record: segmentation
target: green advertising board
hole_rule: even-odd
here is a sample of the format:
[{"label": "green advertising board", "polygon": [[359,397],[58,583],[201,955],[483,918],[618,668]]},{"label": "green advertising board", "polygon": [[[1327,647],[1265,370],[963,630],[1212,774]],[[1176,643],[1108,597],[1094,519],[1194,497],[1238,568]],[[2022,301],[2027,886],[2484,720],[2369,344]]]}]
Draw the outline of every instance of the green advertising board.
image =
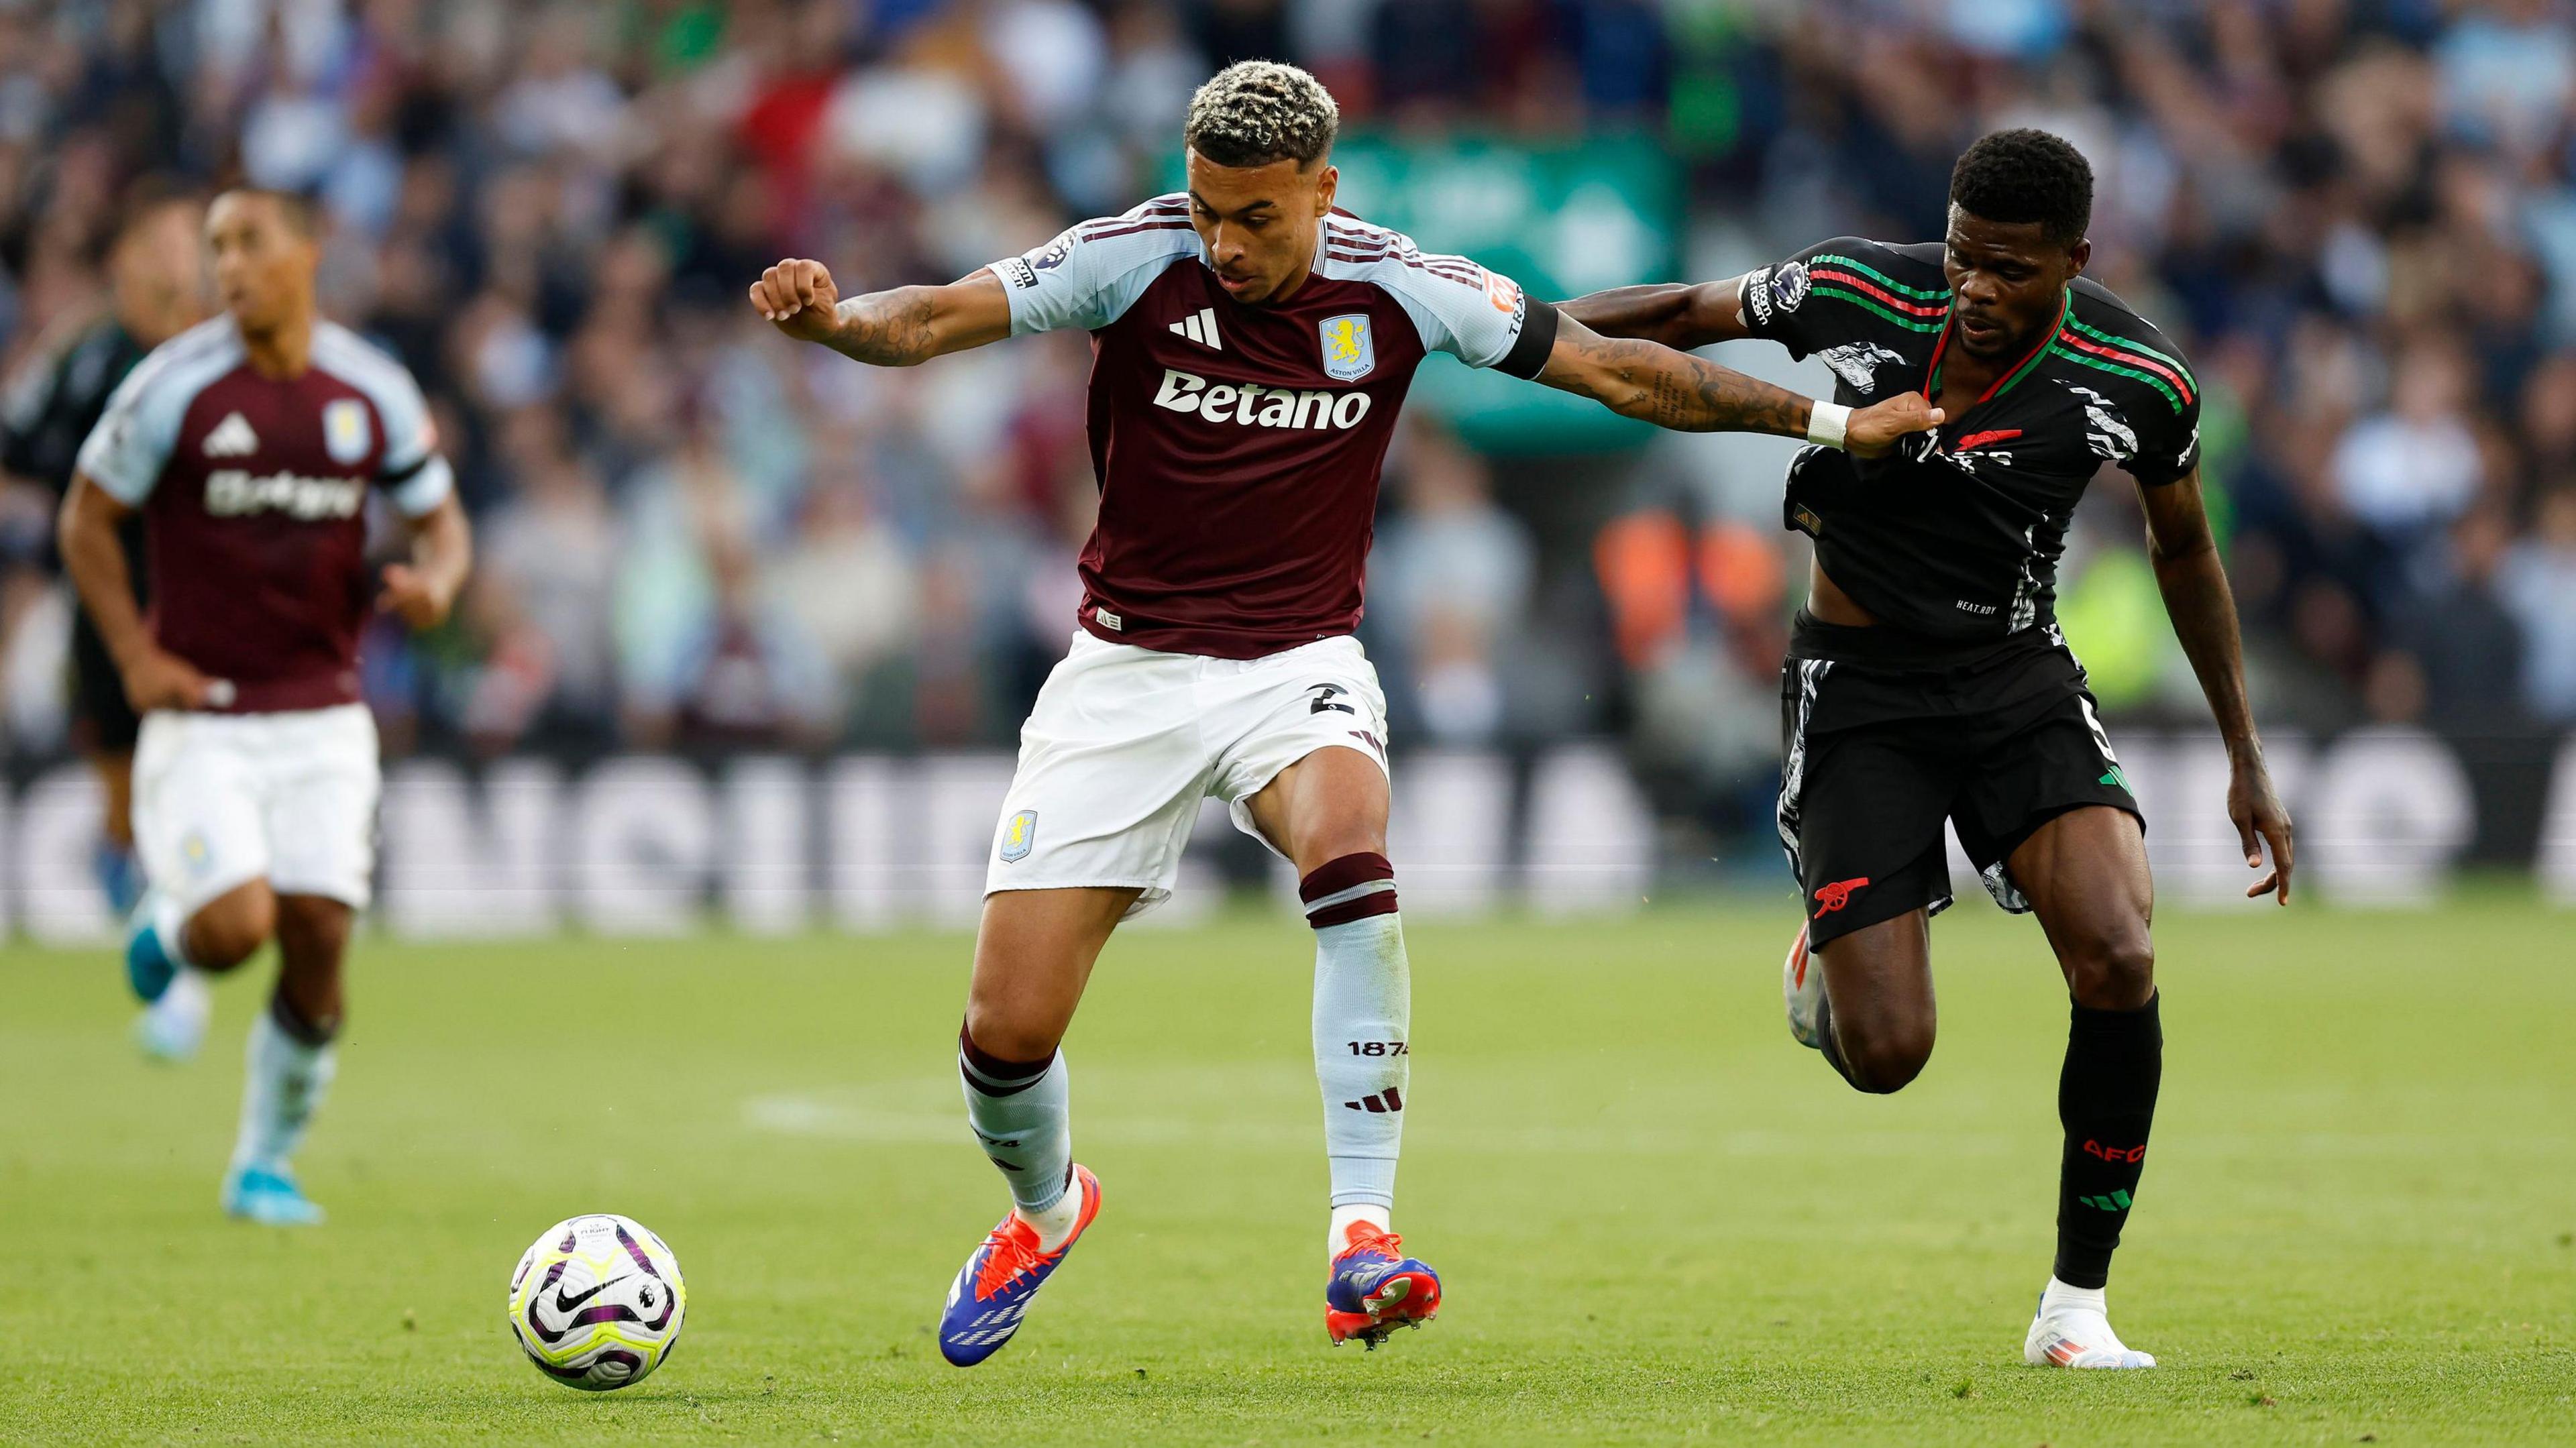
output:
[{"label": "green advertising board", "polygon": [[[1339,205],[1369,222],[1406,233],[1428,251],[1462,254],[1517,281],[1532,295],[1553,300],[1615,286],[1676,279],[1684,220],[1678,169],[1651,135],[1607,135],[1539,145],[1462,137],[1423,139],[1363,134],[1343,137],[1333,155],[1341,173]],[[1490,452],[1537,454],[1589,453],[1639,446],[1652,437],[1652,427],[1619,417],[1595,403],[1531,383],[1434,358],[1418,374],[1411,397],[1453,420],[1469,444]]]}]

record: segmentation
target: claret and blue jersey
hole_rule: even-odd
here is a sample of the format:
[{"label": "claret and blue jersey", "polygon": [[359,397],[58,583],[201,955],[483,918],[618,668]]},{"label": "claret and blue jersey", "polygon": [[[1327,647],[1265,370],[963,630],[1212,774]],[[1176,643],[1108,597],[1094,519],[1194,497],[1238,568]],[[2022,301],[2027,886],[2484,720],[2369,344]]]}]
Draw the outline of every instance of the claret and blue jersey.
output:
[{"label": "claret and blue jersey", "polygon": [[1468,364],[1533,377],[1544,363],[1544,338],[1524,327],[1529,303],[1516,283],[1461,257],[1423,253],[1410,239],[1338,211],[1324,218],[1312,272],[1287,300],[1255,305],[1235,301],[1208,267],[1183,193],[1072,228],[1045,247],[992,265],[1008,294],[1014,334],[1078,327],[1093,332],[1097,350],[1089,394],[1089,440],[1102,492],[1097,526],[1081,556],[1081,626],[1101,639],[1163,651],[1242,660],[1353,632],[1359,618],[1381,465],[1414,371],[1431,351],[1447,351]]},{"label": "claret and blue jersey", "polygon": [[406,516],[421,517],[444,503],[454,487],[419,387],[401,364],[336,323],[315,322],[308,367],[295,378],[267,377],[254,368],[233,319],[219,315],[157,348],[125,377],[78,455],[80,473],[144,517],[154,591],[151,624],[160,647],[237,689],[226,709],[250,713],[319,709],[358,699],[357,643],[372,600],[363,503],[370,489],[382,489]]},{"label": "claret and blue jersey", "polygon": [[[1792,465],[1784,508],[1788,527],[1812,536],[1825,573],[1878,620],[1909,632],[1957,640],[2003,637],[2053,620],[2057,565],[2075,505],[2104,462],[2115,464],[2149,487],[2174,483],[2198,466],[2199,387],[2176,347],[2105,287],[2080,276],[2063,296],[2055,321],[1978,401],[1884,459],[1869,460],[1821,447],[1803,450]],[[1844,236],[1747,275],[1739,301],[1748,331],[1824,361],[1837,376],[1837,400],[1859,406],[1910,389],[1938,397],[1951,301],[1940,242],[1898,246]]]}]

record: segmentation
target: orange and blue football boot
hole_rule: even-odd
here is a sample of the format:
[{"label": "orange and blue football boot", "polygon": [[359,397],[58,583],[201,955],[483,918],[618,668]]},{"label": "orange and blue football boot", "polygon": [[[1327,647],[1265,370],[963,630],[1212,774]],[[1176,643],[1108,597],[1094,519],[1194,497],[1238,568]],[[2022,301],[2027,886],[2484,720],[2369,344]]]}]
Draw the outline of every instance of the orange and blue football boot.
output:
[{"label": "orange and blue football boot", "polygon": [[1802,924],[1784,962],[1783,989],[1787,1019],[1792,1036],[1798,1043],[1811,1049],[1822,1049],[1824,1011],[1826,1003],[1823,962],[1810,951],[1807,926]]},{"label": "orange and blue football boot", "polygon": [[1326,1326],[1334,1345],[1356,1338],[1372,1350],[1400,1327],[1418,1327],[1435,1316],[1441,1300],[1441,1283],[1437,1272],[1421,1261],[1401,1255],[1401,1237],[1362,1220],[1347,1227],[1344,1249],[1332,1259],[1328,1280]]},{"label": "orange and blue football boot", "polygon": [[1006,1215],[965,1263],[948,1293],[940,1327],[940,1350],[949,1363],[962,1367],[980,1364],[1013,1338],[1037,1293],[1096,1218],[1101,1192],[1096,1176],[1077,1164],[1074,1168],[1076,1188],[1082,1192],[1082,1205],[1071,1233],[1053,1252],[1041,1251],[1039,1231],[1015,1211]]}]

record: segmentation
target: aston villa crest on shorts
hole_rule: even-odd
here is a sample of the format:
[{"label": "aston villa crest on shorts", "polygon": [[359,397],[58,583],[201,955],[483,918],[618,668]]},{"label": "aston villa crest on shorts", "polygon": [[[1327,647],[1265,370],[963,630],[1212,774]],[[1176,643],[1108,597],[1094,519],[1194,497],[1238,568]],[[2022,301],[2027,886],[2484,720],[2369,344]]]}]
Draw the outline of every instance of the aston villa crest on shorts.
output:
[{"label": "aston villa crest on shorts", "polygon": [[999,858],[1006,863],[1014,863],[1026,857],[1033,847],[1036,810],[1022,810],[1013,815],[1005,825],[999,848]]},{"label": "aston villa crest on shorts", "polygon": [[1323,370],[1328,377],[1343,382],[1359,381],[1375,369],[1376,363],[1369,315],[1351,314],[1324,319],[1320,324]]},{"label": "aston villa crest on shorts", "polygon": [[340,398],[325,404],[322,417],[325,448],[332,460],[345,466],[354,466],[364,460],[372,447],[372,430],[366,404],[354,398]]}]

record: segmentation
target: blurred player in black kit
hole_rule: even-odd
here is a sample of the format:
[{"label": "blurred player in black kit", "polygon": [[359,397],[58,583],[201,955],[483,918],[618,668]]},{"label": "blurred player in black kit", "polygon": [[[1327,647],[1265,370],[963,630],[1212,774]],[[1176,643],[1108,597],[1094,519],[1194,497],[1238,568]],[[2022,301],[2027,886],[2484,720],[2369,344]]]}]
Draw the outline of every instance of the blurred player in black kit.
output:
[{"label": "blurred player in black kit", "polygon": [[[14,479],[47,490],[49,520],[72,482],[77,451],[97,423],[114,389],[146,353],[211,315],[202,241],[203,207],[197,200],[169,191],[149,190],[132,199],[105,258],[109,289],[105,311],[84,315],[49,339],[13,380],[0,404],[0,466]],[[132,766],[139,721],[89,613],[77,601],[70,651],[72,738],[100,778],[104,804],[96,869],[101,888],[119,916],[130,910],[143,889],[131,824]],[[191,972],[173,986],[139,1024],[138,1039],[148,1054],[176,1058],[192,1053],[209,999],[204,981]],[[119,531],[138,604],[148,601],[142,519],[128,518]]]}]

